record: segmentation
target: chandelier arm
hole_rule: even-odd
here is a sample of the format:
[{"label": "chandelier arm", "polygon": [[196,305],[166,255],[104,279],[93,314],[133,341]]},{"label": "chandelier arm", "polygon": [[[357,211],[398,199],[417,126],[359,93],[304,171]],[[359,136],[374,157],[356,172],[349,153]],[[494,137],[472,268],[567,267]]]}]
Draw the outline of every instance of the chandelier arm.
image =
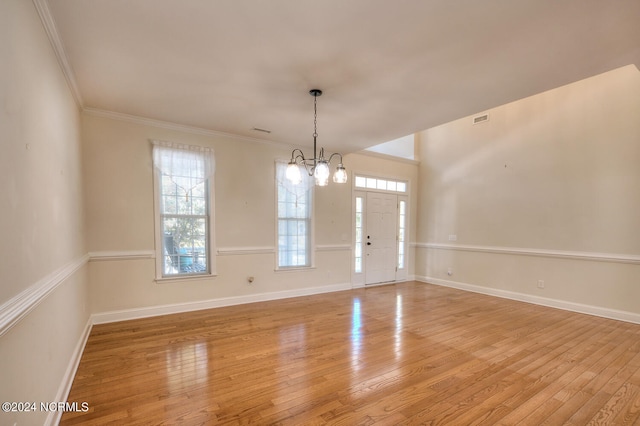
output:
[{"label": "chandelier arm", "polygon": [[339,158],[339,162],[341,165],[343,161],[342,158],[342,154],[338,153],[332,153],[329,158],[328,162],[331,163],[332,160],[334,156],[338,156]]},{"label": "chandelier arm", "polygon": [[[308,175],[312,177],[315,169],[315,165],[314,164],[310,164],[306,162],[302,163],[306,170]],[[305,160],[308,161],[312,161],[310,160]]]},{"label": "chandelier arm", "polygon": [[[290,163],[291,162],[297,161],[298,157],[299,158],[304,161],[305,159],[304,154],[301,149],[300,149],[297,148],[292,151]],[[296,152],[298,152],[297,156],[296,153]]]}]

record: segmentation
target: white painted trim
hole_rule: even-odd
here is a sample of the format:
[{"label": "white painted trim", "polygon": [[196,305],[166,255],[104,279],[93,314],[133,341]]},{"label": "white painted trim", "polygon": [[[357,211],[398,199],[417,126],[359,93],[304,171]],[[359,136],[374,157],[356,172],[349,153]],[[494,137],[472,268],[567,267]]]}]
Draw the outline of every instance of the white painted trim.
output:
[{"label": "white painted trim", "polygon": [[89,262],[100,261],[116,261],[127,260],[150,259],[154,259],[156,255],[155,250],[139,250],[135,251],[109,251],[89,252]]},{"label": "white painted trim", "polygon": [[320,252],[333,251],[350,251],[351,249],[351,245],[347,244],[340,244],[338,245],[316,245],[315,249]]},{"label": "white painted trim", "polygon": [[352,191],[351,202],[351,215],[350,217],[352,232],[351,238],[353,250],[350,257],[350,265],[351,283],[354,288],[364,288],[365,282],[365,273],[364,241],[360,241],[361,257],[361,272],[356,272],[356,261],[355,254],[358,248],[356,240],[357,230],[355,223],[357,199],[360,198],[362,202],[362,224],[361,229],[363,233],[366,228],[366,208],[365,204],[366,200],[366,191],[363,191],[355,187],[354,182],[351,186]]},{"label": "white painted trim", "polygon": [[[92,323],[91,318],[88,318],[87,322],[70,358],[68,366],[63,377],[54,401],[67,401],[82,355],[92,328]],[[60,421],[63,411],[59,411],[50,411],[45,422],[45,425],[58,425]]]},{"label": "white painted trim", "polygon": [[[89,261],[93,262],[98,261],[117,261],[126,260],[153,259],[157,256],[155,250],[132,250],[130,251],[101,251],[89,253]],[[248,247],[223,247],[217,249],[217,256],[244,255],[274,254],[276,250],[274,246],[260,246]],[[319,245],[314,248],[318,251],[350,251],[352,247],[348,244],[339,244],[337,245]]]},{"label": "white painted trim", "polygon": [[294,266],[292,267],[279,267],[281,268],[276,267],[273,271],[278,274],[284,273],[311,272],[317,270],[317,266]]},{"label": "white painted trim", "polygon": [[265,301],[282,299],[348,290],[352,288],[350,283],[344,283],[318,287],[313,287],[282,291],[214,299],[165,305],[154,306],[123,310],[96,313],[92,315],[92,324],[100,324],[142,318],[207,309]]},{"label": "white painted trim", "polygon": [[46,276],[17,295],[7,301],[0,306],[0,336],[4,335],[10,329],[29,313],[53,291],[63,282],[71,276],[88,262],[89,256],[90,255],[86,254],[72,261],[50,274]]},{"label": "white painted trim", "polygon": [[166,284],[180,282],[198,280],[209,279],[213,279],[217,277],[217,274],[199,274],[195,273],[193,274],[185,274],[168,276],[160,278],[156,278],[155,281],[158,284]]},{"label": "white painted trim", "polygon": [[51,44],[57,60],[66,80],[72,95],[78,108],[82,108],[83,104],[82,96],[78,87],[76,78],[65,51],[63,42],[59,34],[53,17],[50,11],[47,0],[33,0],[33,3],[38,13],[48,38]]},{"label": "white painted trim", "polygon": [[640,314],[631,312],[612,309],[555,299],[546,298],[528,294],[509,291],[454,281],[446,280],[424,276],[416,276],[416,281],[477,293],[518,301],[580,313],[638,324],[640,324]]},{"label": "white painted trim", "polygon": [[254,247],[228,247],[218,248],[217,253],[219,256],[240,255],[272,254],[275,253],[275,247],[271,246],[258,246]]},{"label": "white painted trim", "polygon": [[601,253],[571,251],[551,250],[527,248],[518,248],[468,245],[430,243],[416,243],[415,247],[419,248],[443,250],[464,251],[500,254],[522,255],[531,256],[568,259],[585,260],[634,264],[640,264],[640,255]]},{"label": "white painted trim", "polygon": [[396,238],[396,243],[399,243],[399,239],[400,231],[399,227],[400,213],[400,203],[405,202],[405,230],[404,253],[405,262],[404,267],[400,269],[398,266],[399,256],[399,244],[396,244],[396,279],[401,280],[406,280],[408,276],[408,272],[410,268],[410,259],[411,261],[409,242],[405,239],[409,236],[408,232],[411,222],[409,203],[409,194],[401,195],[399,194],[397,198],[397,215]]},{"label": "white painted trim", "polygon": [[299,147],[298,145],[294,145],[287,143],[233,134],[193,126],[189,126],[166,121],[116,112],[88,107],[84,107],[82,111],[88,115],[115,120],[170,130],[187,133],[211,137],[216,137],[275,146],[279,148],[286,148]]}]

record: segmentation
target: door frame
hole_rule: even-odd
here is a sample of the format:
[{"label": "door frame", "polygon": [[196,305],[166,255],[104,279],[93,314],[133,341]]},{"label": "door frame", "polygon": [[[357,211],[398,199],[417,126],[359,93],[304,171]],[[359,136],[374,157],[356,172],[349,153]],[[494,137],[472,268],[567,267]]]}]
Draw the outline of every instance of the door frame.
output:
[{"label": "door frame", "polygon": [[[409,260],[409,244],[408,237],[410,234],[410,207],[409,203],[410,197],[410,190],[409,181],[405,179],[394,177],[375,177],[377,176],[361,173],[354,173],[352,192],[352,212],[351,216],[352,226],[351,276],[352,287],[365,287],[365,272],[366,264],[364,260],[365,252],[364,247],[364,243],[366,228],[366,198],[368,192],[381,192],[397,195],[398,205],[404,201],[405,213],[404,217],[405,223],[404,260],[404,267],[398,268],[398,250],[396,246],[395,255],[396,273],[394,282],[404,281],[408,278]],[[402,192],[381,190],[356,186],[356,177],[361,177],[402,182],[406,185],[406,191]],[[357,200],[359,197],[362,201],[361,224],[362,237],[360,242],[357,241],[357,227],[356,223],[357,207]],[[358,252],[361,257],[360,270],[356,270],[357,263],[356,259]],[[398,244],[398,233],[399,225],[397,222],[396,227],[396,240]],[[400,216],[399,211],[396,217],[398,222]],[[388,282],[378,284],[389,284]],[[360,250],[357,249],[360,243]],[[372,286],[377,284],[368,284]]]}]

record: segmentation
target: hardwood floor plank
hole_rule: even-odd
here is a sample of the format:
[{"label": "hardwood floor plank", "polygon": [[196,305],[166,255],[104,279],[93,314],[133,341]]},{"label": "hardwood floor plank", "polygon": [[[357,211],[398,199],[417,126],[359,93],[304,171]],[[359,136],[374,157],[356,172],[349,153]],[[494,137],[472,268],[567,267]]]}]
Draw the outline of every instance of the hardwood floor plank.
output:
[{"label": "hardwood floor plank", "polygon": [[280,424],[284,425],[363,424],[385,425],[446,424],[633,424],[640,422],[640,325],[616,321],[415,282],[220,308],[95,326],[87,342],[68,400],[89,402],[89,413],[63,413],[61,424]]},{"label": "hardwood floor plank", "polygon": [[618,390],[597,412],[587,424],[591,425],[614,424],[614,418],[631,402],[635,400],[638,394],[638,388],[629,384],[623,384]]},{"label": "hardwood floor plank", "polygon": [[634,396],[630,397],[626,405],[622,407],[619,412],[612,420],[612,424],[621,425],[633,425],[640,424],[640,386],[635,385],[631,384],[632,388],[631,392],[633,392]]}]

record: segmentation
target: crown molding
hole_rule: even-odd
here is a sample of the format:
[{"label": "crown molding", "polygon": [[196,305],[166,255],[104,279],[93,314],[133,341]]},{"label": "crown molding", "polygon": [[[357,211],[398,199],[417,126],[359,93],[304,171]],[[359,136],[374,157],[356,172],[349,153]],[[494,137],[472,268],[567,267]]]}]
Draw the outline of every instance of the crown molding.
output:
[{"label": "crown molding", "polygon": [[269,145],[279,148],[291,149],[296,148],[301,148],[301,146],[288,143],[255,138],[228,133],[171,122],[128,114],[89,107],[84,107],[82,110],[84,114],[92,116],[143,125],[175,131],[211,137],[215,137]]},{"label": "crown molding", "polygon": [[64,45],[60,37],[53,17],[50,10],[48,0],[32,0],[51,44],[60,67],[63,73],[75,102],[81,110],[83,107],[83,101],[77,83],[76,78],[65,51]]},{"label": "crown molding", "polygon": [[350,244],[335,244],[333,245],[316,245],[315,247],[316,251],[321,252],[342,251],[350,251],[352,248]]}]

